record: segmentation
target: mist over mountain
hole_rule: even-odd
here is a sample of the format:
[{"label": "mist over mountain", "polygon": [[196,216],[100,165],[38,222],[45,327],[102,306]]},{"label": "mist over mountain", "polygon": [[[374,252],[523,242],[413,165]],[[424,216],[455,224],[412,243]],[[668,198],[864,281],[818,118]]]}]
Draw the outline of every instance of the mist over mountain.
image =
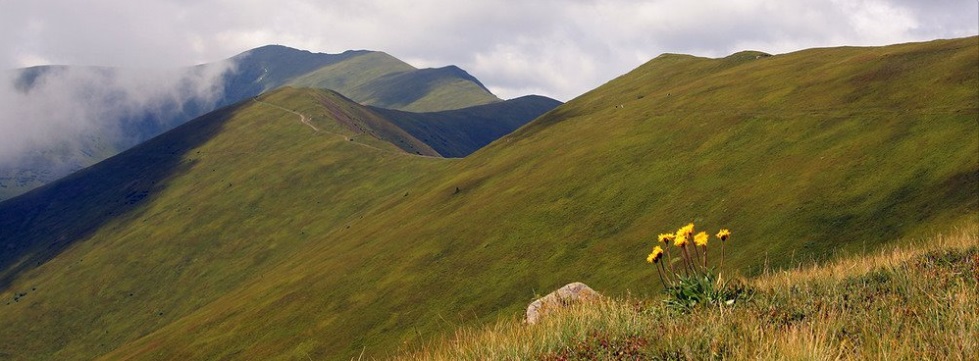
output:
[{"label": "mist over mountain", "polygon": [[169,129],[218,106],[224,94],[223,80],[225,75],[234,71],[234,62],[226,61],[202,66],[179,69],[137,69],[57,66],[38,67],[2,73],[0,81],[0,201],[4,195],[26,190],[92,164]]}]

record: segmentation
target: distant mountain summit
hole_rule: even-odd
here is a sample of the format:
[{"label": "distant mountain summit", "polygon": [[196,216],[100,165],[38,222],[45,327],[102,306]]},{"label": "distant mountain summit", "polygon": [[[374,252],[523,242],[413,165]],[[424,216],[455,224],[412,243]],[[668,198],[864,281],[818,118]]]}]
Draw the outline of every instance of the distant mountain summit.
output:
[{"label": "distant mountain summit", "polygon": [[241,53],[229,59],[235,65],[235,69],[224,77],[224,100],[228,103],[255,96],[261,93],[281,86],[296,78],[326,66],[347,60],[353,57],[372,53],[368,51],[349,51],[337,54],[314,53],[279,45],[268,45]]},{"label": "distant mountain summit", "polygon": [[362,104],[389,109],[418,112],[429,112],[459,109],[502,101],[490,92],[479,80],[460,68],[453,66],[439,68],[417,69],[388,54],[381,52],[360,51],[343,53],[354,53],[344,60],[322,67],[281,84],[303,87],[334,90]]},{"label": "distant mountain summit", "polygon": [[337,54],[314,53],[278,45],[270,45],[247,51],[230,59],[238,66],[234,75],[227,78],[225,88],[229,99],[243,99],[284,85],[334,90],[359,103],[383,108],[410,111],[427,112],[458,109],[501,101],[478,80],[460,68],[453,66],[434,69],[418,69],[386,53],[362,50],[352,50]]}]

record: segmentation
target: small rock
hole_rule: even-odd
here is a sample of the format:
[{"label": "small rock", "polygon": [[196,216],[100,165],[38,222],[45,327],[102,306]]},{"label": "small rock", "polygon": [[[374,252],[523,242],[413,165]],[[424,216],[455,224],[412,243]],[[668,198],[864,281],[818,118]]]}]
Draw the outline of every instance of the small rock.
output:
[{"label": "small rock", "polygon": [[586,285],[580,282],[573,282],[549,294],[530,303],[527,308],[525,322],[528,324],[537,324],[542,316],[554,310],[563,308],[574,303],[600,298],[601,295]]}]

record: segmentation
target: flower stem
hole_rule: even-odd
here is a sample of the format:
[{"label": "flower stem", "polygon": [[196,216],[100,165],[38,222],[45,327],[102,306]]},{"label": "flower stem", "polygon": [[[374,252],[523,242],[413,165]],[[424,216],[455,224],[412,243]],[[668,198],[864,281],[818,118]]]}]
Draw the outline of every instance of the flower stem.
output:
[{"label": "flower stem", "polygon": [[672,262],[672,258],[670,255],[670,247],[666,247],[666,254],[665,261],[668,263],[671,274],[676,275],[676,272],[673,266]]},{"label": "flower stem", "polygon": [[692,260],[686,247],[683,247],[683,251],[686,258],[685,257],[685,262],[687,266],[688,270],[688,278],[690,275],[690,273],[696,274],[696,271],[693,266],[694,262]]},{"label": "flower stem", "polygon": [[720,267],[718,268],[723,268],[724,258],[724,243],[725,243],[722,239],[721,246],[721,254]]},{"label": "flower stem", "polygon": [[664,279],[662,273],[663,273],[661,270],[662,266],[661,264],[655,269],[657,269],[657,273],[659,277],[664,288],[665,289],[667,288],[667,284]]}]

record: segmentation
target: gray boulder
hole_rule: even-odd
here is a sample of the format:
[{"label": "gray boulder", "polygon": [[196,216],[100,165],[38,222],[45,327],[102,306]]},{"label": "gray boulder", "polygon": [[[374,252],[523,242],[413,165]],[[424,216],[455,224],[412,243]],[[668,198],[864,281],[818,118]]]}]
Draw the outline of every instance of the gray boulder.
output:
[{"label": "gray boulder", "polygon": [[599,299],[601,295],[586,285],[580,282],[573,282],[553,292],[530,303],[527,308],[525,322],[532,325],[538,323],[541,317],[548,313],[564,308],[572,304],[584,301]]}]

